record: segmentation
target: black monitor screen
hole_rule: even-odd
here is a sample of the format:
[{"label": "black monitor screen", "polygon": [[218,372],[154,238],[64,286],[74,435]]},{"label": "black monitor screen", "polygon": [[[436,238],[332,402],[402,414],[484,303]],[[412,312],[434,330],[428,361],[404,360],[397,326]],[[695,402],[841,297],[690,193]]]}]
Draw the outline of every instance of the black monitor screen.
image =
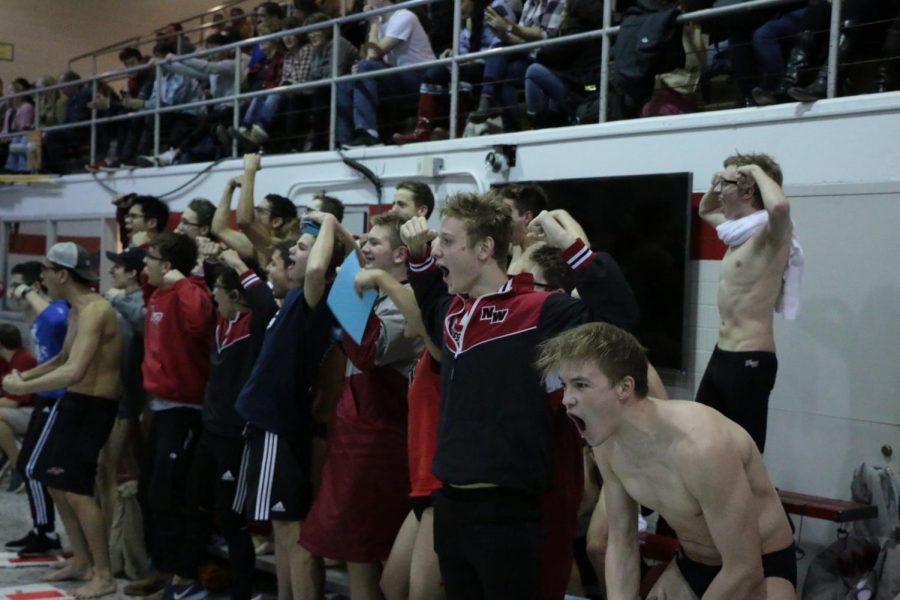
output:
[{"label": "black monitor screen", "polygon": [[634,333],[648,349],[648,358],[657,367],[684,370],[685,275],[688,257],[691,198],[691,173],[678,173],[662,175],[538,181],[549,198],[549,208],[564,208],[582,225],[589,237],[592,248],[610,253],[618,262],[635,294],[641,310],[641,320]]}]

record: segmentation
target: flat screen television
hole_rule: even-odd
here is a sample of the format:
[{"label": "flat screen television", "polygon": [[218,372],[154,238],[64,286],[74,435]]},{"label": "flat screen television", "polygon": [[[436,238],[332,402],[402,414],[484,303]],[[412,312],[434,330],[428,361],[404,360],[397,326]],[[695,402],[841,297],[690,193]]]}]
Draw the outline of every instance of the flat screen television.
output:
[{"label": "flat screen television", "polygon": [[592,248],[608,252],[616,259],[635,294],[641,310],[641,320],[634,333],[648,350],[648,358],[657,367],[684,371],[686,353],[685,322],[687,261],[689,257],[691,195],[691,173],[675,173],[671,174],[538,181],[548,196],[550,208],[564,208],[582,225],[589,237]]}]

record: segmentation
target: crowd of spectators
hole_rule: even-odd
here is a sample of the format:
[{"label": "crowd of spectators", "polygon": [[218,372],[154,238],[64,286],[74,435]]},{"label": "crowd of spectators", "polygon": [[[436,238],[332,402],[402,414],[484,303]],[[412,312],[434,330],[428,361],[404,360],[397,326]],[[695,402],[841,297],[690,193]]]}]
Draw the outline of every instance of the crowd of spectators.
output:
[{"label": "crowd of spectators", "polygon": [[[93,98],[88,84],[41,93],[54,79],[46,78],[34,85],[20,77],[6,91],[34,94],[9,100],[1,105],[0,158],[8,172],[25,172],[28,142],[22,133],[37,126],[35,97],[40,96],[39,126],[87,121],[93,109],[99,117],[135,114],[135,118],[98,125],[96,162],[87,166],[90,170],[197,162],[231,156],[234,141],[241,151],[289,152],[326,149],[329,132],[330,85],[285,91],[280,88],[341,75],[417,65],[452,53],[452,2],[439,2],[412,10],[402,9],[340,26],[336,40],[331,25],[303,35],[288,34],[237,50],[229,49],[196,58],[179,58],[200,48],[212,50],[245,39],[323,23],[334,17],[388,7],[397,0],[333,1],[295,0],[291,6],[265,1],[248,16],[238,6],[214,16],[196,45],[177,22],[160,29],[149,57],[136,48],[124,48],[118,55],[124,67],[146,67],[129,75],[122,90],[104,81]],[[681,12],[726,5],[712,0],[639,0],[617,4],[613,22],[623,24],[614,46],[608,119],[682,113],[723,106],[761,106],[790,101],[811,102],[826,96],[827,72],[826,58],[831,5],[827,0],[806,0],[683,26],[673,20]],[[457,111],[458,135],[474,135],[595,122],[599,113],[600,37],[460,62]],[[404,144],[448,137],[450,69],[436,65],[342,83],[337,86],[335,138],[339,145]],[[592,0],[462,0],[458,53],[463,54],[596,31],[602,27],[602,1]],[[837,90],[840,95],[894,90],[900,53],[900,14],[895,3],[878,0],[850,0],[842,7]],[[79,169],[90,137],[88,127],[45,133],[43,171],[57,174]],[[161,113],[159,148],[154,145],[154,117],[139,114],[157,106],[170,107],[220,98],[222,102]],[[269,91],[239,103],[236,124],[232,93]],[[643,50],[637,46],[648,37],[629,34],[641,30],[659,38]],[[79,75],[67,71],[59,81],[76,81]],[[154,79],[157,64],[161,66],[159,86]]]},{"label": "crowd of spectators", "polygon": [[[94,487],[105,520],[97,523],[125,554],[148,559],[119,569],[132,580],[123,591],[129,595],[169,598],[205,598],[199,567],[214,531],[228,548],[231,598],[246,600],[253,596],[254,543],[250,531],[264,536],[267,523],[274,539],[279,597],[322,598],[325,558],[346,562],[352,597],[426,598],[460,597],[460,577],[435,554],[430,496],[443,484],[431,471],[438,437],[441,362],[450,360],[430,316],[434,285],[460,294],[464,279],[440,279],[441,270],[429,266],[410,287],[407,275],[425,260],[410,226],[421,227],[436,206],[430,186],[415,180],[398,182],[390,211],[372,217],[367,233],[358,240],[342,227],[343,204],[323,191],[302,211],[278,193],[254,198],[260,155],[246,154],[243,174],[229,181],[218,204],[199,198],[190,202],[174,229],[168,205],[156,197],[131,194],[113,198],[124,251],[109,252],[111,287],[101,291],[116,313],[121,338],[120,387],[117,415],[99,459]],[[583,229],[563,210],[547,212],[547,197],[537,185],[511,185],[483,196],[465,194],[449,199],[443,215],[492,227],[496,265],[509,266],[517,294],[543,289],[566,291],[549,294],[547,311],[566,309],[550,328],[595,314],[626,327],[637,323],[637,303],[614,259],[588,250]],[[584,461],[573,423],[557,411],[552,434],[541,425],[555,404],[541,400],[539,413],[516,416],[533,422],[518,433],[556,447],[548,456],[522,455],[536,471],[487,470],[462,477],[498,477],[524,497],[541,497],[548,532],[539,551],[543,566],[518,583],[532,598],[559,599],[569,586]],[[29,370],[53,359],[66,335],[65,306],[58,287],[46,287],[56,250],[43,262],[17,266],[8,298],[31,326],[37,357],[29,355],[16,327],[0,324],[0,374],[26,372],[3,380],[5,384],[32,381]],[[15,439],[24,437],[23,452],[33,451],[28,432],[51,430],[39,408],[56,400],[0,392],[0,448],[8,457],[0,468],[18,463],[9,491],[44,480],[17,455]],[[356,291],[377,290],[377,298],[360,337],[345,331],[326,304],[337,266],[344,260],[359,262]],[[35,530],[6,546],[29,557],[56,550],[61,546],[52,521],[41,521],[34,510]],[[466,463],[455,463],[444,448],[442,473],[453,482]],[[531,374],[515,389],[543,399],[545,390]],[[449,238],[434,253],[458,273]],[[97,570],[79,594],[105,589]],[[61,574],[82,573],[81,548]],[[525,370],[534,347],[530,336],[519,355]],[[126,510],[143,515],[124,524],[111,516]],[[46,350],[48,333],[38,332],[53,323],[56,346]],[[234,192],[239,190],[236,230],[230,224]],[[491,559],[508,567],[522,552]],[[574,251],[582,255],[577,269],[563,260]],[[40,487],[28,499],[40,508]],[[74,282],[89,294],[88,278]],[[577,286],[584,301],[567,296]]]}]

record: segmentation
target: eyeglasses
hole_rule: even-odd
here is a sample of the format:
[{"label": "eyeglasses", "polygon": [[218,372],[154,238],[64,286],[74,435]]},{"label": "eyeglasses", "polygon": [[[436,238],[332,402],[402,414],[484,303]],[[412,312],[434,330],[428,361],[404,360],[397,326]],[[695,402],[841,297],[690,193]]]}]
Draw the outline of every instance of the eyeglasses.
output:
[{"label": "eyeglasses", "polygon": [[124,218],[127,220],[130,220],[143,219],[145,215],[138,213],[134,213],[129,212],[128,214],[127,212]]},{"label": "eyeglasses", "polygon": [[165,259],[159,256],[154,256],[148,253],[145,255],[145,259],[147,259],[157,261],[164,261]]},{"label": "eyeglasses", "polygon": [[65,267],[54,265],[41,264],[41,270],[44,271],[56,271],[65,270]]},{"label": "eyeglasses", "polygon": [[257,213],[271,213],[271,209],[267,207],[261,206],[255,206],[253,210]]},{"label": "eyeglasses", "polygon": [[720,185],[724,186],[725,184],[729,184],[738,185],[740,181],[736,180],[731,180],[723,178],[721,179],[720,180]]},{"label": "eyeglasses", "polygon": [[200,226],[199,222],[192,222],[183,218],[180,220],[181,225],[187,226],[198,227]]}]

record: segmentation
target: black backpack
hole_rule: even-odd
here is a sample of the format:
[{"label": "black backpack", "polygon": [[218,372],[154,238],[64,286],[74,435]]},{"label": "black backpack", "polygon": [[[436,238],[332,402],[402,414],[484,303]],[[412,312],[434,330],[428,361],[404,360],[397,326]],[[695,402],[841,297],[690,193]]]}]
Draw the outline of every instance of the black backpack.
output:
[{"label": "black backpack", "polygon": [[628,105],[640,107],[652,96],[655,75],[685,66],[685,55],[682,43],[682,27],[674,22],[679,14],[678,6],[653,0],[639,0],[625,12],[613,49],[614,64],[613,83],[626,99]]}]

